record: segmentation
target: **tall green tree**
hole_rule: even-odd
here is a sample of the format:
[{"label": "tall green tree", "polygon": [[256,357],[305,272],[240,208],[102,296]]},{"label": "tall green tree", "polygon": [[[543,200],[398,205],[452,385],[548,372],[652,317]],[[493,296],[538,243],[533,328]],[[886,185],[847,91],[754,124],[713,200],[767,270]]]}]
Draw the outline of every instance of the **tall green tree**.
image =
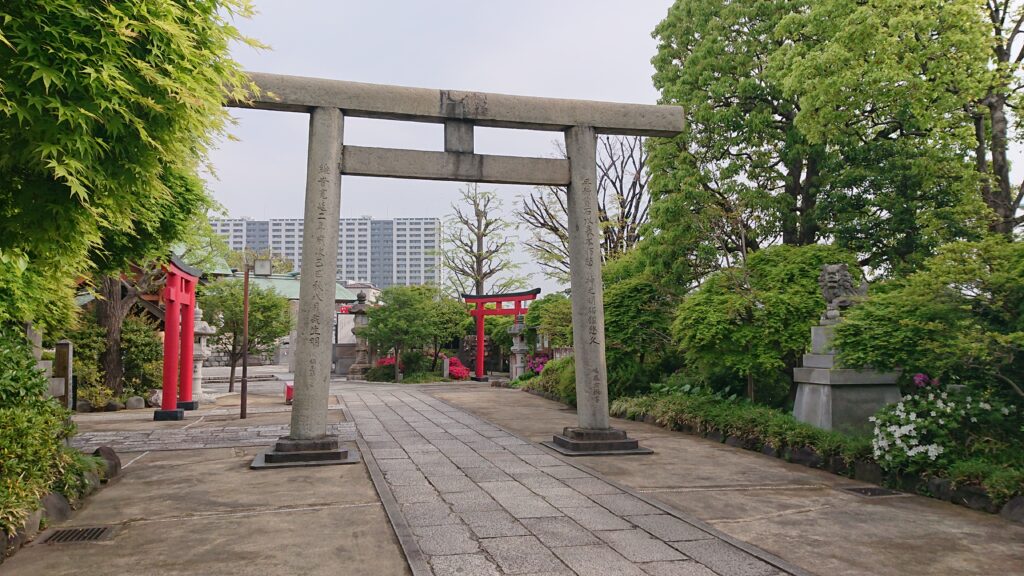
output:
[{"label": "tall green tree", "polygon": [[972,145],[963,112],[975,95],[984,46],[978,35],[976,4],[966,1],[883,0],[878,2],[785,0],[718,3],[678,0],[654,33],[659,42],[654,79],[664,102],[683,105],[690,120],[685,132],[673,140],[651,140],[652,240],[644,250],[683,283],[693,283],[709,270],[770,244],[805,245],[830,239],[857,252],[862,263],[887,273],[905,273],[944,242],[976,236],[984,227],[984,210],[974,193],[977,181],[965,159]]},{"label": "tall green tree", "polygon": [[981,235],[991,221],[978,187],[982,180],[969,159],[976,145],[973,122],[969,116],[988,79],[985,27],[975,0],[880,0],[866,3],[849,0],[824,0],[785,18],[775,32],[778,37],[799,39],[779,47],[773,58],[784,92],[798,100],[797,124],[810,141],[826,145],[831,158],[842,161],[832,170],[819,205],[827,217],[826,230],[836,241],[862,255],[863,264],[900,274],[910,272],[943,243]]},{"label": "tall green tree", "polygon": [[1011,238],[1024,224],[1024,215],[1021,211],[1024,200],[1024,181],[1013,182],[1010,172],[1009,148],[1012,142],[1021,143],[1024,139],[1019,120],[1019,111],[1024,103],[1024,85],[1021,81],[1024,52],[1021,35],[1024,30],[1024,2],[1009,0],[990,0],[981,5],[982,19],[986,24],[986,41],[981,44],[991,49],[987,68],[988,74],[984,92],[970,111],[975,134],[975,162],[979,173],[983,175],[981,191],[984,202],[997,214],[992,229]]},{"label": "tall green tree", "polygon": [[525,321],[526,325],[535,329],[540,334],[548,337],[552,347],[564,347],[572,345],[572,318],[571,301],[562,293],[553,293],[533,301],[529,306]]},{"label": "tall green tree", "polygon": [[237,364],[244,354],[255,355],[272,352],[278,341],[291,331],[292,319],[289,300],[272,290],[250,283],[248,350],[243,349],[243,307],[244,283],[240,280],[222,280],[206,286],[199,300],[204,319],[218,330],[213,339],[213,347],[228,354],[230,365],[229,389],[233,389],[234,377]]},{"label": "tall green tree", "polygon": [[425,348],[438,334],[439,325],[432,316],[435,300],[440,296],[436,287],[424,286],[393,286],[384,289],[378,298],[376,306],[367,311],[368,325],[361,329],[361,335],[365,336],[370,344],[380,351],[394,350],[396,360],[395,365],[395,376],[397,381],[400,371],[399,360],[402,352]]},{"label": "tall green tree", "polygon": [[123,323],[140,296],[160,289],[165,278],[162,268],[172,246],[185,242],[196,229],[194,223],[205,221],[204,216],[212,201],[199,178],[189,173],[166,173],[167,184],[172,194],[154,200],[154,221],[137,223],[133,231],[109,230],[103,235],[102,244],[91,251],[91,259],[97,268],[94,278],[97,295],[95,313],[98,324],[105,331],[105,347],[99,358],[105,386],[119,396],[123,389],[124,366],[121,338]]},{"label": "tall green tree", "polygon": [[660,43],[654,60],[654,85],[661,91],[663,103],[682,105],[689,118],[684,132],[672,140],[651,140],[652,193],[670,206],[655,211],[657,229],[664,232],[672,229],[665,216],[689,214],[694,221],[683,226],[705,232],[717,227],[728,251],[739,250],[742,242],[752,249],[777,241],[794,245],[814,244],[821,231],[816,209],[825,155],[823,147],[810,144],[796,125],[797,99],[784,93],[771,66],[771,58],[782,42],[775,37],[776,28],[785,16],[808,6],[807,0],[762,1],[742,0],[727,3],[678,0],[653,33]]},{"label": "tall green tree", "polygon": [[231,41],[245,41],[229,19],[251,13],[247,0],[159,0],[133,3],[78,0],[26,0],[0,5],[0,195],[0,293],[0,318],[58,326],[68,321],[72,307],[69,294],[75,280],[101,267],[94,257],[111,252],[106,246],[120,236],[144,235],[147,229],[158,228],[169,204],[174,203],[175,179],[194,177],[214,137],[223,132],[229,118],[222,106],[225,96],[245,98],[247,83],[237,63],[228,56]]}]

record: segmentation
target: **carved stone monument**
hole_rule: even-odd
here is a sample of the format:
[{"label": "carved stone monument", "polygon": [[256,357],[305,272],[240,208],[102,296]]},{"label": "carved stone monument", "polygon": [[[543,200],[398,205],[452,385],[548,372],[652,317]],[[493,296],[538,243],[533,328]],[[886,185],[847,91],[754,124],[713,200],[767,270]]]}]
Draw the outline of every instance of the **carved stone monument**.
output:
[{"label": "carved stone monument", "polygon": [[823,265],[819,281],[827,306],[818,325],[811,328],[812,338],[811,352],[803,355],[803,367],[794,368],[794,380],[798,385],[794,409],[794,418],[827,430],[857,433],[870,432],[868,418],[884,405],[899,401],[901,394],[896,384],[900,374],[896,372],[881,372],[869,369],[846,369],[837,364],[836,351],[832,343],[835,327],[841,320],[842,311],[855,304],[858,299],[866,296],[867,286],[865,282],[857,289],[846,264]]}]

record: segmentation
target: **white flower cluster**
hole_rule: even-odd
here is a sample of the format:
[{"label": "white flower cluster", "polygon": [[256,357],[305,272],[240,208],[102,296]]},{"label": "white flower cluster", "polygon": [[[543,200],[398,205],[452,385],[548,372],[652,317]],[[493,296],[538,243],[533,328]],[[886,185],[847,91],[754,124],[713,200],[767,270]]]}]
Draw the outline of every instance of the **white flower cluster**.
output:
[{"label": "white flower cluster", "polygon": [[[929,460],[933,461],[945,451],[944,447],[936,443],[922,444],[918,422],[918,412],[907,409],[906,403],[912,401],[913,396],[904,396],[903,401],[897,403],[892,413],[898,422],[884,426],[874,415],[868,419],[874,424],[872,446],[875,459],[883,459],[890,462],[893,458],[894,452],[898,456],[913,458],[921,454],[926,454]],[[929,394],[928,400],[936,403],[936,407],[945,413],[950,413],[956,407],[951,403],[942,402],[946,395],[942,393],[942,399],[937,399],[933,394]],[[933,418],[937,415],[936,411],[931,410],[927,413]]]},{"label": "white flower cluster", "polygon": [[953,402],[945,392],[921,391],[920,395],[906,395],[900,401],[869,420],[874,426],[872,445],[875,460],[897,466],[911,462],[924,463],[934,461],[950,447],[942,444],[954,441],[947,432],[946,423],[971,423],[976,425],[986,412],[1007,416],[1016,411],[1016,406],[1003,406],[967,396],[961,401]]}]

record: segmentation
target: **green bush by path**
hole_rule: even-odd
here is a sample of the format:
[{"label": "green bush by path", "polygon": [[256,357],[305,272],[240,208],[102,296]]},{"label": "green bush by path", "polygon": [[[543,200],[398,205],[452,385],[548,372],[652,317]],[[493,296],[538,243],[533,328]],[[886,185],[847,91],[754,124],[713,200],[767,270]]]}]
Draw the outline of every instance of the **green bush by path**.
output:
[{"label": "green bush by path", "polygon": [[124,367],[124,384],[123,388],[125,397],[135,395],[144,396],[152,389],[160,388],[162,383],[163,343],[157,332],[158,328],[154,322],[140,316],[129,316],[123,323],[121,336]]},{"label": "green bush by path", "polygon": [[617,399],[611,403],[612,415],[633,418],[649,415],[660,425],[674,429],[689,428],[700,434],[719,432],[725,437],[731,436],[738,437],[756,449],[768,444],[776,449],[812,447],[823,458],[838,456],[847,462],[870,457],[870,443],[866,437],[852,437],[819,429],[797,421],[791,416],[769,407],[752,404],[744,400],[726,399],[705,389],[699,389],[693,393],[678,393],[666,395],[652,395]]},{"label": "green bush by path", "polygon": [[570,405],[576,406],[575,373],[574,357],[567,357],[548,361],[539,377],[523,382],[520,386],[526,390],[538,392],[561,401]]},{"label": "green bush by path", "polygon": [[826,307],[817,281],[823,264],[848,263],[857,282],[856,262],[852,255],[831,246],[819,245],[796,247],[782,245],[764,249],[749,255],[745,266],[723,269],[709,276],[701,287],[683,299],[677,310],[672,330],[689,372],[703,383],[719,390],[742,393],[748,382],[753,384],[754,399],[762,403],[782,407],[791,393],[791,371],[810,343],[810,330]]},{"label": "green bush by path", "polygon": [[35,367],[35,361],[23,336],[13,329],[0,327],[0,435],[0,531],[12,534],[22,525],[28,513],[34,509],[41,497],[51,490],[57,490],[72,498],[81,490],[81,475],[92,467],[90,461],[64,446],[64,440],[74,434],[74,426],[70,422],[68,412],[47,396],[47,380]]},{"label": "green bush by path", "polygon": [[962,242],[946,245],[917,272],[905,279],[873,290],[870,298],[844,314],[844,321],[836,328],[836,341],[842,363],[850,367],[872,366],[879,369],[903,368],[905,387],[918,372],[940,380],[943,384],[967,384],[976,394],[989,390],[1020,402],[1024,392],[1024,243],[993,237],[981,242]]},{"label": "green bush by path", "polygon": [[892,476],[907,476],[947,478],[957,484],[980,484],[995,502],[1002,502],[1017,493],[1024,493],[1024,452],[1020,448],[1024,439],[1024,416],[1017,405],[1002,401],[996,393],[980,396],[974,392],[956,389],[944,389],[938,381],[929,380],[921,375],[917,380],[920,387],[897,403],[883,407],[871,419],[874,424],[872,446],[874,459]]},{"label": "green bush by path", "polygon": [[1016,495],[1024,494],[1024,455],[1019,448],[1024,430],[1018,408],[993,401],[952,393],[943,398],[936,391],[932,400],[928,400],[928,390],[880,410],[874,419],[879,425],[872,437],[850,436],[820,429],[796,420],[787,413],[733,398],[726,398],[705,388],[692,388],[690,392],[678,392],[617,399],[611,403],[610,411],[613,416],[640,419],[649,416],[659,425],[704,435],[719,433],[723,438],[736,437],[748,448],[758,450],[767,445],[782,454],[788,449],[811,448],[824,459],[838,457],[848,465],[857,461],[876,462],[885,473],[887,483],[921,489],[920,480],[934,478],[951,480],[953,486],[982,486],[994,505],[1000,505]]}]

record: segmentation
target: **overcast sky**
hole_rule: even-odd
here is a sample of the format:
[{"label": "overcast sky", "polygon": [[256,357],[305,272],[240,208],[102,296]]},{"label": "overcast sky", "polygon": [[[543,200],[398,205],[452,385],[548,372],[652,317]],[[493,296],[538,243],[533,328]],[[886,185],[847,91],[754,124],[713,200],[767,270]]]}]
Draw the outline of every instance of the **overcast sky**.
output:
[{"label": "overcast sky", "polygon": [[[315,1],[256,0],[257,16],[236,23],[244,34],[271,46],[264,52],[237,46],[233,55],[247,70],[409,86],[655,104],[658,95],[651,82],[653,68],[649,62],[657,47],[650,33],[667,12],[671,0],[518,0],[514,2],[447,0],[442,2],[321,0]],[[260,219],[302,217],[308,118],[305,114],[232,110],[239,123],[231,132],[239,141],[224,141],[211,157],[217,175],[209,186],[230,216]],[[445,218],[458,195],[459,183],[347,177],[342,181],[342,216],[384,218],[430,216]],[[345,144],[436,150],[443,149],[443,125],[360,119],[346,119]],[[476,128],[476,149],[480,153],[546,157],[554,153],[553,140],[562,138],[560,133]],[[491,186],[499,191],[509,214],[526,187]],[[556,287],[536,275],[533,282],[548,291]]]}]

